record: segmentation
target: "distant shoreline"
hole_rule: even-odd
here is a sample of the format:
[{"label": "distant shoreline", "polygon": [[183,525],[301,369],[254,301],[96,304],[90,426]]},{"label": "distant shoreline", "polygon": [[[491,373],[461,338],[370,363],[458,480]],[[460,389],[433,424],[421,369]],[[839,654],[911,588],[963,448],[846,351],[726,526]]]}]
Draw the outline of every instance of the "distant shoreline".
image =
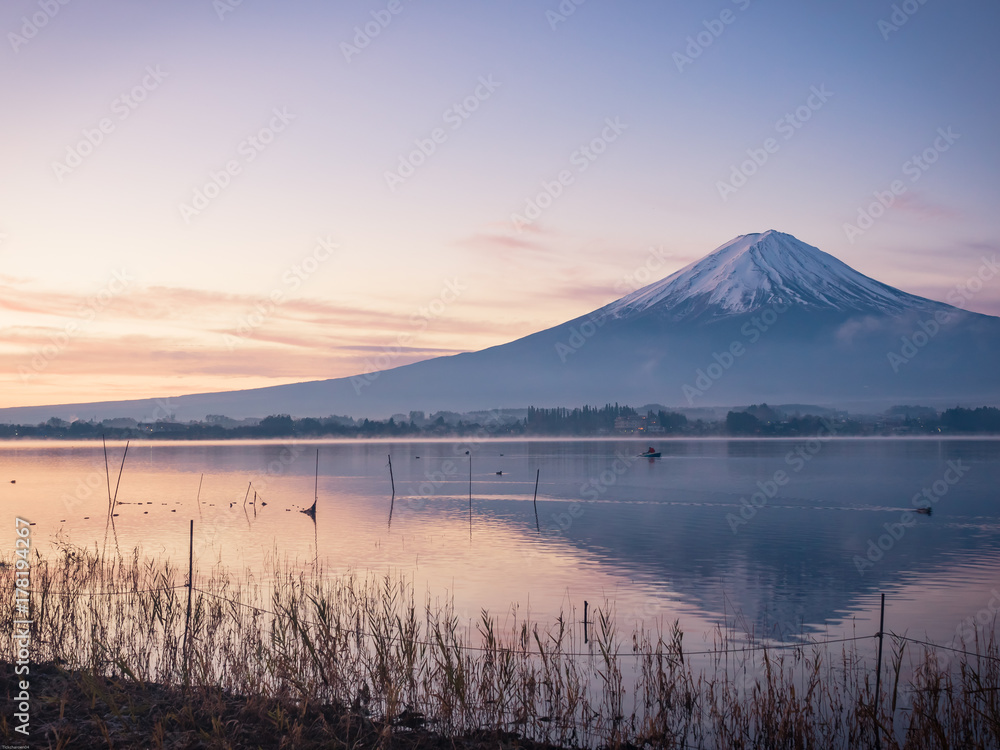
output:
[{"label": "distant shoreline", "polygon": [[180,422],[167,419],[140,422],[133,419],[81,420],[70,422],[55,418],[36,425],[0,425],[0,440],[132,440],[193,442],[247,440],[425,440],[475,437],[479,439],[623,439],[652,444],[669,440],[720,439],[939,438],[1000,435],[1000,409],[994,407],[952,408],[942,412],[923,406],[898,406],[880,415],[853,417],[844,412],[804,413],[761,404],[729,411],[724,418],[692,418],[681,412],[648,408],[638,409],[617,404],[602,407],[554,408],[532,408],[508,415],[501,411],[468,413],[438,412],[426,417],[424,412],[414,411],[384,420],[358,419],[346,416],[294,418],[286,414],[238,420],[216,414],[201,421]]}]

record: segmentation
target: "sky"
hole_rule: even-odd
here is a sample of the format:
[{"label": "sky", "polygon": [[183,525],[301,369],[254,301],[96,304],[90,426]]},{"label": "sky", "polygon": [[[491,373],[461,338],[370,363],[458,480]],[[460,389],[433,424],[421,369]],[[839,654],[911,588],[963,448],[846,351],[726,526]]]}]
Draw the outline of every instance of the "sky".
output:
[{"label": "sky", "polygon": [[964,308],[1000,316],[1000,275],[983,285],[972,281],[1000,250],[998,213],[1000,6],[990,2],[818,0],[680,2],[375,0],[371,2],[184,0],[138,3],[113,0],[7,0],[0,9],[0,128],[0,407],[181,395],[340,377],[500,344],[579,316],[679,269],[740,234],[778,229],[829,252],[870,277],[939,301],[958,290]]}]

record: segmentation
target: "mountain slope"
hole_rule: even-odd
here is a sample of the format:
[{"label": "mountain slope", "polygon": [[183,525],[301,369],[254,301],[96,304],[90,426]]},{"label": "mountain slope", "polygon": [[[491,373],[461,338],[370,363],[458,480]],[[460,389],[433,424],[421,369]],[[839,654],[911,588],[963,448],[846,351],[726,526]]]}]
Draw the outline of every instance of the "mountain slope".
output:
[{"label": "mountain slope", "polygon": [[429,360],[368,375],[242,391],[193,395],[170,399],[3,409],[0,413],[3,422],[35,423],[53,416],[64,418],[202,419],[209,413],[237,418],[282,413],[305,417],[338,414],[384,418],[395,412],[508,408],[614,402],[700,406],[792,401],[880,411],[893,403],[921,403],[935,406],[1000,403],[1000,319],[973,313],[909,294],[864,276],[831,256],[786,234],[771,231],[736,238],[690,266],[583,317],[487,350]]}]

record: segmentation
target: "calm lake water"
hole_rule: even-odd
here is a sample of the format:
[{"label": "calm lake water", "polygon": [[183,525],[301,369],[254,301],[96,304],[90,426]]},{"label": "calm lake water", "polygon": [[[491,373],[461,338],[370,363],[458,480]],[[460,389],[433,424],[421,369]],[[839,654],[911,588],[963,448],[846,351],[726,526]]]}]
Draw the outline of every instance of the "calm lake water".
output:
[{"label": "calm lake water", "polygon": [[[676,620],[695,643],[723,624],[760,637],[867,635],[877,630],[878,593],[887,594],[886,629],[946,644],[966,618],[992,616],[1000,591],[1000,440],[684,440],[659,442],[662,459],[637,459],[645,444],[630,440],[451,441],[434,442],[316,442],[132,443],[121,478],[113,534],[106,538],[107,482],[101,443],[0,443],[0,498],[12,546],[15,515],[32,520],[34,545],[46,556],[62,541],[80,545],[112,544],[187,565],[189,522],[193,518],[195,567],[204,573],[217,564],[258,573],[277,560],[305,570],[321,562],[329,572],[355,570],[405,575],[434,600],[453,598],[458,617],[476,620],[482,608],[501,614],[514,606],[547,624],[561,611],[581,620],[584,599],[595,605],[613,600],[622,627],[639,621],[651,628]],[[113,494],[124,445],[108,444]],[[925,487],[932,516],[905,513]],[[318,492],[316,522],[297,511],[312,504]],[[391,454],[396,496],[391,490],[387,455]],[[539,478],[536,512],[532,501],[537,471]]]}]

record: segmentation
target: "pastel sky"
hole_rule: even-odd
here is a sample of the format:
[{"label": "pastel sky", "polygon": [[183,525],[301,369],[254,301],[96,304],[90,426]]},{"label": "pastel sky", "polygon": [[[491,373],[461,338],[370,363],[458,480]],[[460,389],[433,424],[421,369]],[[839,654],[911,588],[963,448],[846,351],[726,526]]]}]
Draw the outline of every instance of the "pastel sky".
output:
[{"label": "pastel sky", "polygon": [[[818,0],[680,2],[384,0],[365,2],[182,0],[141,3],[110,0],[7,0],[0,9],[0,86],[3,93],[0,211],[0,406],[174,395],[330,378],[498,344],[576,317],[691,262],[739,234],[777,228],[833,254],[862,272],[910,292],[944,300],[1000,250],[998,195],[1000,112],[1000,6],[993,2]],[[1000,275],[963,303],[970,310],[1000,315]],[[870,222],[858,216],[878,198],[891,205]]]}]

